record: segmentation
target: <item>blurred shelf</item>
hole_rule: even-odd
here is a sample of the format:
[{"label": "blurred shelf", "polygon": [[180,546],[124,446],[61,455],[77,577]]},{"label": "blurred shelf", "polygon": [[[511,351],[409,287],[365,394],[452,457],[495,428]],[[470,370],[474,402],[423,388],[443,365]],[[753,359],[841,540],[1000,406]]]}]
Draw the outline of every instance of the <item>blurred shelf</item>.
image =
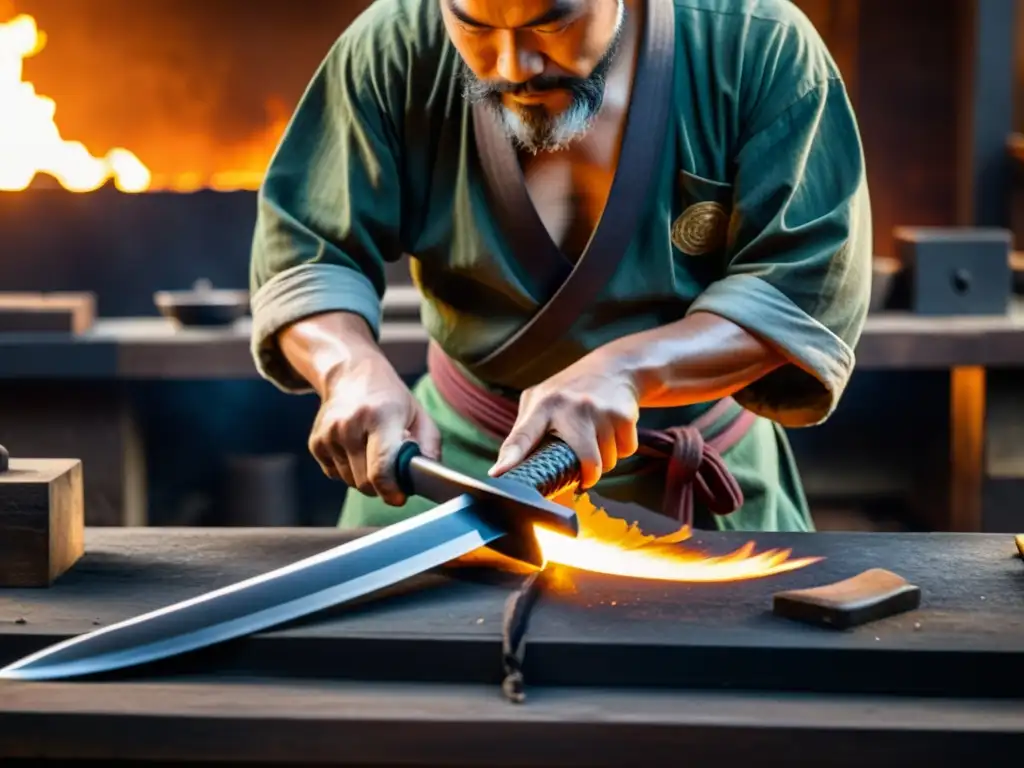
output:
[{"label": "blurred shelf", "polygon": [[[247,317],[227,328],[179,328],[162,317],[98,319],[90,331],[78,336],[56,333],[0,333],[0,379],[248,379],[257,377],[249,349],[251,322]],[[1017,300],[1009,315],[993,317],[921,317],[909,313],[885,312],[870,315],[857,350],[858,369],[944,369],[961,366],[1024,367],[1024,300]],[[391,290],[386,298],[381,345],[401,375],[413,377],[424,370],[427,336],[418,319],[419,299],[413,286]]]}]

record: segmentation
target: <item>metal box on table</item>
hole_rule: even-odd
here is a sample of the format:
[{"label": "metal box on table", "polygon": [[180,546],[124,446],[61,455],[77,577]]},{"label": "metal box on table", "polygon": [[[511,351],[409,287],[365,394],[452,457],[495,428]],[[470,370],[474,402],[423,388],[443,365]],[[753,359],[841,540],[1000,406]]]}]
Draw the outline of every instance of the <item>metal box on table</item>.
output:
[{"label": "metal box on table", "polygon": [[976,228],[900,227],[894,230],[894,240],[905,269],[908,291],[909,309],[921,315],[1002,315],[1008,313],[1012,292],[1013,277],[1010,262],[1013,234],[1008,230],[993,228]]}]

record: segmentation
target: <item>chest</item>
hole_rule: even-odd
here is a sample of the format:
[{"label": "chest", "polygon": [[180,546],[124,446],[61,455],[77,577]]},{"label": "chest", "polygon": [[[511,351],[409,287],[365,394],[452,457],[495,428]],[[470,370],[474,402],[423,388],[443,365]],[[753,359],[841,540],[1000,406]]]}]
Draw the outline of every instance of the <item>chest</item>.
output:
[{"label": "chest", "polygon": [[614,150],[602,151],[600,147],[589,144],[579,149],[529,157],[522,161],[523,175],[529,196],[548,235],[558,248],[572,261],[576,261],[583,253],[604,212],[615,176],[617,154]]}]

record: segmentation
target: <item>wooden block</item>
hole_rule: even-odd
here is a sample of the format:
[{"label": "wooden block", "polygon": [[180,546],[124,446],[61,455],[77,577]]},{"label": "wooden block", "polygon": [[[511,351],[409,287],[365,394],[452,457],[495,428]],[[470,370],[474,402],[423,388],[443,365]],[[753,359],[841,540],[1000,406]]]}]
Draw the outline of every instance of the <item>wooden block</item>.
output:
[{"label": "wooden block", "polygon": [[95,317],[95,296],[91,293],[56,292],[52,293],[30,293],[0,292],[0,332],[56,332],[80,334],[92,327]]},{"label": "wooden block", "polygon": [[1018,552],[1022,558],[1024,555],[1024,535],[1020,534],[1015,536],[1015,541]]},{"label": "wooden block", "polygon": [[883,569],[871,569],[846,580],[819,587],[776,593],[773,599],[773,611],[775,615],[837,629],[846,629],[917,608],[920,603],[920,589],[896,574]]},{"label": "wooden block", "polygon": [[82,463],[76,459],[24,459],[12,458],[6,471],[0,472],[0,587],[44,587],[50,585],[73,565],[84,554],[84,504]]}]

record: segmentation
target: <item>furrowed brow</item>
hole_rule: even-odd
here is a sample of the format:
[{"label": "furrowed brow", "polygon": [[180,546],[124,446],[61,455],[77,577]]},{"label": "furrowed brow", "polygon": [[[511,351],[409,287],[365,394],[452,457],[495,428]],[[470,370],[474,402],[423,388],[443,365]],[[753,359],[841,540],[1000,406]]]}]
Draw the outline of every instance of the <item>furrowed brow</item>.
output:
[{"label": "furrowed brow", "polygon": [[[571,0],[557,0],[550,9],[529,20],[520,26],[524,28],[541,26],[559,22],[572,16],[577,11],[577,4]],[[472,17],[461,8],[457,0],[449,0],[449,9],[454,17],[467,26],[483,29],[490,29],[495,28]]]}]

